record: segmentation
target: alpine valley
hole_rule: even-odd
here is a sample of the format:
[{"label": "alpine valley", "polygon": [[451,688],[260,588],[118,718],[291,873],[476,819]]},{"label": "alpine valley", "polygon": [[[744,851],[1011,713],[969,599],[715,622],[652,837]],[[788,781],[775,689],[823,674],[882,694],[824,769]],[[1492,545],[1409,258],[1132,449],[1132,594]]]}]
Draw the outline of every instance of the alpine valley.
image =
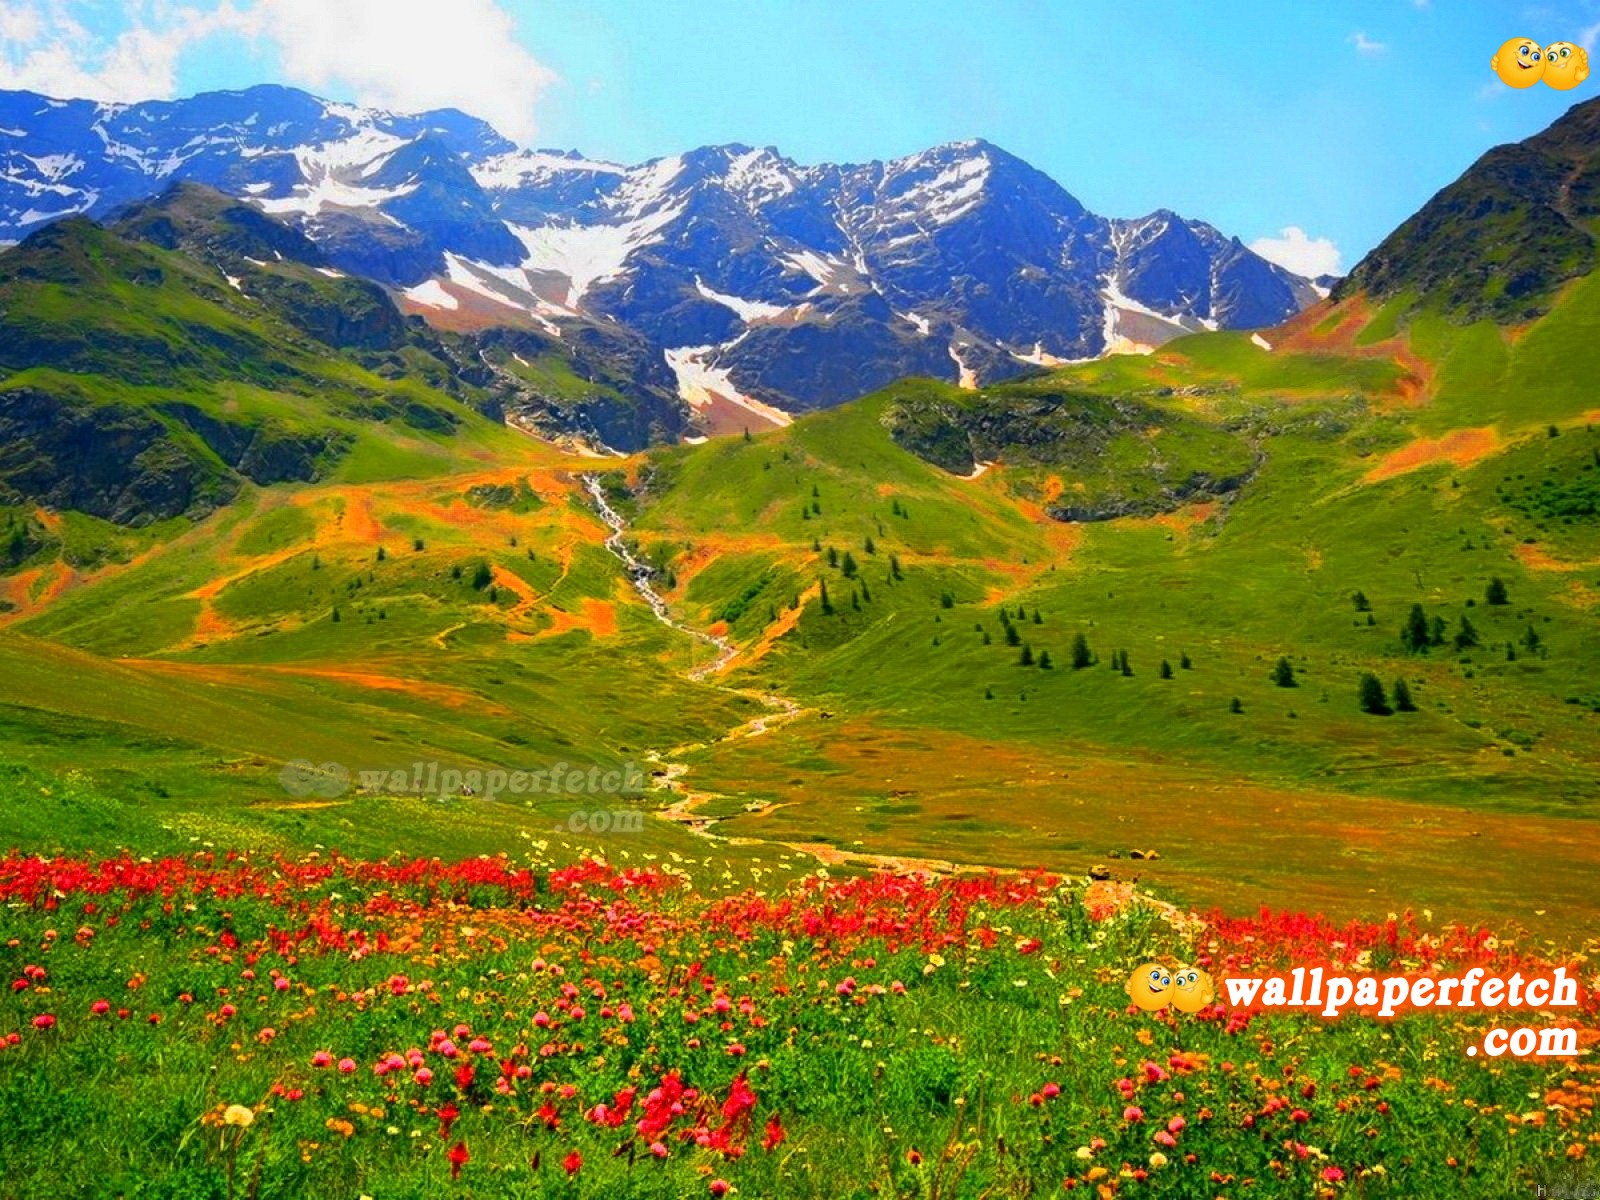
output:
[{"label": "alpine valley", "polygon": [[[462,113],[394,116],[265,88],[131,107],[0,96],[0,383],[0,1193],[8,1197],[506,1197],[781,1200],[1296,1197],[1336,1200],[1580,1194],[1599,1148],[1600,940],[1600,272],[1600,99],[1574,104],[1544,132],[1472,162],[1341,281],[1293,278],[1207,226],[1169,213],[1108,221],[996,146],[965,142],[882,165],[800,167],[771,152],[719,146],[633,167],[518,149]],[[1538,1011],[1462,1007],[1322,1016],[1254,1003],[1223,974],[1415,978],[1570,974],[1582,1002]],[[1216,973],[1216,994],[1151,1010],[1148,975]],[[1573,1057],[1500,1055],[1489,1039],[1520,1023],[1573,1045]]]}]

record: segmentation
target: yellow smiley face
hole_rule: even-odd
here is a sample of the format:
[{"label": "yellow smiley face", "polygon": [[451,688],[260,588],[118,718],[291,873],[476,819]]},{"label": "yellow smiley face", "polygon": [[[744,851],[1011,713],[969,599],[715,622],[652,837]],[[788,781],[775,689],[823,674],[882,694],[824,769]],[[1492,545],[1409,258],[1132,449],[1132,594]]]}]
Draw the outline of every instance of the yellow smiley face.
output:
[{"label": "yellow smiley face", "polygon": [[1556,42],[1545,48],[1543,81],[1552,88],[1565,91],[1574,88],[1586,80],[1589,74],[1588,54],[1583,48],[1568,42]]},{"label": "yellow smiley face", "polygon": [[1172,972],[1156,963],[1146,963],[1135,969],[1127,982],[1125,989],[1132,1003],[1144,1010],[1153,1012],[1167,1007],[1172,1001]]},{"label": "yellow smiley face", "polygon": [[1531,87],[1543,78],[1544,54],[1539,44],[1528,38],[1513,38],[1503,44],[1491,60],[1491,67],[1504,83],[1514,88],[1522,89]]},{"label": "yellow smiley face", "polygon": [[1173,973],[1172,1003],[1178,1010],[1188,1013],[1197,1013],[1215,1000],[1214,984],[1206,972],[1186,966]]}]

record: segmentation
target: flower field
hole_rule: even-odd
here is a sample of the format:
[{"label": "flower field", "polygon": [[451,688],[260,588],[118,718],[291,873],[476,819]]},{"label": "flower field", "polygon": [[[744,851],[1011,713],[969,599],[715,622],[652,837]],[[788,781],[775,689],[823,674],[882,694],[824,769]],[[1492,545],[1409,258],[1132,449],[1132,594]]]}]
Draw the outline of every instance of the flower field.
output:
[{"label": "flower field", "polygon": [[[1240,919],[1190,917],[1117,888],[1037,875],[807,877],[762,889],[694,886],[676,868],[457,862],[206,855],[147,860],[0,859],[4,944],[0,958],[0,1192],[7,1196],[247,1197],[672,1197],[1385,1196],[1505,1196],[1588,1169],[1600,1150],[1594,1106],[1600,1075],[1587,1057],[1561,1062],[1467,1059],[1462,1051],[1490,1017],[1320,1020],[1209,1008],[1196,1015],[1129,1009],[1122,985],[1131,967],[1152,957],[1224,973],[1314,962],[1391,971],[1543,967],[1553,956],[1462,928],[1434,929],[1410,918],[1347,927],[1283,913]],[[1585,984],[1581,1039],[1588,1047],[1597,1021],[1586,956],[1559,957]]]}]

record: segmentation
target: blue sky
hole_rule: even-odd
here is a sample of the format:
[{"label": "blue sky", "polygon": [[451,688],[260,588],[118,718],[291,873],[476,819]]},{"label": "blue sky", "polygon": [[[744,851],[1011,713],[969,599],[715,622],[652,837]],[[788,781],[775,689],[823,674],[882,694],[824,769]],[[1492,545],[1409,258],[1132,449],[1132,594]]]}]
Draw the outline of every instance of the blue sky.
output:
[{"label": "blue sky", "polygon": [[834,0],[583,0],[449,0],[0,0],[0,85],[128,99],[281,80],[336,98],[407,108],[452,104],[485,116],[518,140],[632,162],[714,141],[772,145],[801,162],[894,157],[946,140],[983,136],[1033,162],[1098,212],[1129,217],[1166,205],[1254,242],[1293,226],[1334,245],[1299,247],[1307,263],[1340,253],[1345,268],[1488,147],[1535,132],[1600,86],[1599,75],[1572,92],[1506,89],[1488,69],[1495,48],[1512,36],[1592,43],[1600,33],[1600,0],[1526,4],[1465,0],[1350,0],[1213,3],[1206,0],[838,2]]}]

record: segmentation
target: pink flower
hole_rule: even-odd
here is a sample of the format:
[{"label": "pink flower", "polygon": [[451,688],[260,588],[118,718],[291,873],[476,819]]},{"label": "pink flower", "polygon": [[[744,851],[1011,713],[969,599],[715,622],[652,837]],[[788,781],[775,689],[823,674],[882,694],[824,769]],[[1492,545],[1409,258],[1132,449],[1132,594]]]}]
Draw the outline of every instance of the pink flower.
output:
[{"label": "pink flower", "polygon": [[110,1006],[108,1002],[102,999],[94,1002],[91,1006],[91,1012],[97,1015],[103,1015],[109,1012]]},{"label": "pink flower", "polygon": [[287,978],[281,976],[274,978],[273,985],[276,991],[285,991],[289,989],[290,983]]},{"label": "pink flower", "polygon": [[1176,1146],[1177,1140],[1175,1136],[1165,1130],[1161,1130],[1153,1135],[1153,1140],[1160,1145],[1170,1148]]},{"label": "pink flower", "polygon": [[1307,1123],[1310,1119],[1310,1114],[1302,1109],[1296,1108],[1291,1113],[1291,1119],[1297,1123]]},{"label": "pink flower", "polygon": [[663,1159],[669,1156],[669,1150],[661,1141],[655,1141],[650,1144],[649,1151],[653,1156],[659,1159]]},{"label": "pink flower", "polygon": [[1169,1131],[1175,1134],[1181,1131],[1186,1125],[1186,1119],[1181,1115],[1175,1115],[1168,1123],[1167,1127]]},{"label": "pink flower", "polygon": [[719,1178],[711,1181],[709,1185],[710,1194],[714,1197],[718,1198],[725,1197],[731,1189],[731,1185],[725,1180]]},{"label": "pink flower", "polygon": [[319,1068],[325,1068],[331,1065],[333,1061],[331,1054],[327,1051],[319,1050],[313,1054],[311,1061],[311,1066]]},{"label": "pink flower", "polygon": [[340,1058],[336,1068],[343,1074],[349,1074],[355,1072],[357,1065],[354,1059],[348,1057]]},{"label": "pink flower", "polygon": [[488,1053],[491,1049],[491,1043],[480,1037],[474,1039],[469,1043],[468,1048],[472,1053],[479,1054]]},{"label": "pink flower", "polygon": [[421,1086],[426,1086],[431,1083],[433,1076],[432,1070],[424,1066],[419,1068],[415,1071],[414,1078],[415,1082]]},{"label": "pink flower", "polygon": [[1047,1099],[1052,1099],[1059,1096],[1061,1090],[1058,1084],[1051,1082],[1043,1086],[1040,1093]]},{"label": "pink flower", "polygon": [[1144,1118],[1144,1114],[1141,1108],[1137,1106],[1129,1106],[1124,1109],[1123,1120],[1130,1122],[1141,1122]]},{"label": "pink flower", "polygon": [[1334,1183],[1342,1181],[1345,1177],[1344,1171],[1337,1166],[1330,1165],[1322,1170],[1321,1177],[1325,1182]]},{"label": "pink flower", "polygon": [[42,1030],[46,1030],[51,1028],[56,1024],[56,1020],[54,1016],[50,1014],[42,1014],[34,1017],[32,1023],[35,1028]]}]

